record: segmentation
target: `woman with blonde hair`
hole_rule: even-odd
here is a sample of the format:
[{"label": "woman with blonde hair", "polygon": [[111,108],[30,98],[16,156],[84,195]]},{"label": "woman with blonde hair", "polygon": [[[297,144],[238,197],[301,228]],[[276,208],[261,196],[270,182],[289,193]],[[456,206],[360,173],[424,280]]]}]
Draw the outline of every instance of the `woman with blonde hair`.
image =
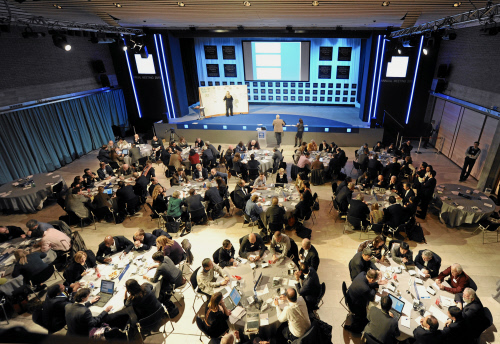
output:
[{"label": "woman with blonde hair", "polygon": [[156,185],[153,191],[152,197],[153,199],[152,207],[157,213],[161,214],[167,211],[168,205],[168,200],[164,197],[165,195],[165,189],[160,185]]},{"label": "woman with blonde hair", "polygon": [[229,328],[227,322],[227,320],[231,312],[225,305],[222,296],[221,292],[216,292],[211,298],[207,308],[208,308],[205,319],[206,325],[208,326],[210,334],[214,337],[218,337],[225,333]]},{"label": "woman with blonde hair", "polygon": [[188,144],[185,138],[184,137],[180,137],[179,140],[179,147],[183,149],[187,148],[188,146]]},{"label": "woman with blonde hair", "polygon": [[70,264],[65,270],[63,274],[65,280],[64,284],[69,286],[75,282],[79,281],[82,277],[86,275],[90,272],[89,268],[95,267],[96,275],[99,271],[94,261],[88,259],[88,254],[84,251],[78,251],[74,257],[74,261],[70,263]]},{"label": "woman with blonde hair", "polygon": [[276,177],[276,183],[288,184],[288,180],[286,172],[283,168],[280,168]]},{"label": "woman with blonde hair", "polygon": [[379,209],[379,207],[378,203],[375,203],[371,205],[370,218],[370,223],[373,224],[379,224],[383,223],[383,219],[384,215],[383,211]]},{"label": "woman with blonde hair", "polygon": [[184,251],[179,243],[163,235],[156,239],[156,244],[158,251],[162,251],[164,255],[169,257],[175,265],[179,264],[184,259],[185,255]]},{"label": "woman with blonde hair", "polygon": [[35,290],[37,292],[46,288],[46,285],[42,283],[48,280],[52,275],[55,269],[42,260],[48,255],[39,251],[28,254],[22,249],[19,249],[14,252],[15,261],[16,261],[11,277],[15,278],[22,275],[26,284],[30,280],[32,284],[37,286]]},{"label": "woman with blonde hair", "polygon": [[179,218],[183,213],[181,207],[184,203],[183,199],[180,198],[180,192],[175,190],[173,194],[170,198],[168,203],[167,216],[171,216],[175,218]]}]

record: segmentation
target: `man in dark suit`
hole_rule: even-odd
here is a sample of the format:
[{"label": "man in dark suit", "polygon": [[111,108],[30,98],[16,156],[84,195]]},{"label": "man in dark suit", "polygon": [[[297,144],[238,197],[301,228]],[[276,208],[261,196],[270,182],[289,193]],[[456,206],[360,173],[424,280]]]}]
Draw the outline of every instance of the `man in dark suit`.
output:
[{"label": "man in dark suit", "polygon": [[115,176],[115,175],[112,168],[104,162],[102,162],[100,163],[100,167],[97,171],[97,173],[99,177],[99,179],[104,180],[109,179],[113,176]]},{"label": "man in dark suit", "polygon": [[362,172],[366,172],[368,167],[369,158],[369,154],[368,149],[364,149],[359,155],[358,158],[358,162],[360,166],[360,168]]},{"label": "man in dark suit", "polygon": [[206,147],[204,147],[203,150],[201,158],[202,158],[204,167],[210,167],[211,165],[215,165],[216,161],[216,159],[214,155],[213,154],[212,150]]},{"label": "man in dark suit", "polygon": [[212,152],[214,157],[216,157],[220,154],[218,150],[208,141],[205,142],[206,147],[210,149]]},{"label": "man in dark suit", "polygon": [[146,274],[142,277],[150,282],[155,283],[159,281],[161,275],[161,283],[160,292],[158,300],[163,303],[167,303],[170,298],[167,294],[168,294],[172,291],[172,287],[177,288],[185,283],[181,270],[175,266],[173,262],[168,256],[164,256],[163,252],[160,251],[153,254],[152,258],[155,264],[149,267],[148,266],[148,271],[153,268],[157,268],[154,278],[148,278]]},{"label": "man in dark suit", "polygon": [[329,163],[328,171],[328,175],[331,176],[336,175],[340,172],[342,167],[342,163],[340,159],[339,160],[339,155],[336,153],[335,153]]},{"label": "man in dark suit", "polygon": [[463,317],[462,311],[459,307],[455,306],[448,307],[448,316],[449,320],[446,322],[445,326],[442,331],[443,338],[446,343],[461,344],[468,344],[473,342],[472,336],[469,332],[465,321]]},{"label": "man in dark suit", "polygon": [[278,170],[280,162],[283,158],[281,151],[277,148],[275,147],[273,150],[273,157],[272,155],[273,163],[273,173],[274,173]]},{"label": "man in dark suit", "polygon": [[101,162],[109,163],[111,161],[107,147],[107,145],[102,145],[97,157]]},{"label": "man in dark suit", "polygon": [[0,226],[0,243],[17,238],[19,237],[24,238],[26,237],[26,233],[19,227],[13,226]]},{"label": "man in dark suit", "polygon": [[485,329],[491,325],[490,320],[486,317],[484,308],[481,302],[477,296],[475,291],[471,288],[465,288],[463,293],[455,295],[455,300],[458,307],[462,309],[462,315],[469,333],[473,339],[477,339]]},{"label": "man in dark suit", "polygon": [[145,233],[144,229],[139,229],[134,233],[133,237],[134,247],[137,251],[146,251],[150,249],[151,247],[155,247],[156,245],[156,241],[157,237],[154,235],[149,233]]},{"label": "man in dark suit", "polygon": [[321,290],[321,286],[318,275],[314,268],[310,267],[307,264],[301,263],[299,265],[299,270],[294,274],[296,281],[296,290],[298,291],[299,295],[303,297],[305,301],[307,306],[308,312],[311,312],[315,310]]},{"label": "man in dark suit", "polygon": [[381,309],[374,307],[370,308],[367,318],[369,322],[365,327],[364,332],[370,335],[381,343],[388,344],[392,344],[396,342],[396,339],[400,334],[398,326],[398,320],[394,318],[392,313],[390,311],[392,307],[392,301],[390,297],[386,295],[382,296],[380,301]]},{"label": "man in dark suit", "polygon": [[302,263],[304,263],[310,267],[312,267],[317,273],[320,262],[320,259],[317,251],[313,245],[311,244],[311,240],[306,238],[302,240],[301,248],[299,252],[299,258]]},{"label": "man in dark suit", "polygon": [[371,260],[372,255],[372,251],[369,247],[365,247],[362,252],[357,252],[354,256],[349,263],[349,270],[352,282],[362,271],[366,272],[371,269],[378,270],[378,269],[375,265]]},{"label": "man in dark suit", "polygon": [[208,179],[208,172],[206,168],[202,167],[202,165],[197,163],[196,168],[193,172],[193,179],[195,180],[202,181]]},{"label": "man in dark suit", "polygon": [[415,198],[415,194],[411,187],[411,184],[409,183],[404,183],[403,186],[403,190],[400,194],[400,195],[402,198],[403,205],[406,205],[408,202],[409,204],[410,199],[414,200]]},{"label": "man in dark suit", "polygon": [[401,148],[401,153],[402,151],[403,156],[410,156],[411,154],[411,150],[413,149],[413,145],[412,147],[411,143],[409,139],[405,144],[403,144]]},{"label": "man in dark suit", "polygon": [[441,264],[441,259],[438,255],[433,252],[429,250],[420,250],[417,255],[415,259],[415,265],[424,273],[426,278],[433,278],[438,277]]},{"label": "man in dark suit", "polygon": [[347,212],[349,204],[351,200],[353,191],[354,191],[355,185],[352,181],[347,186],[346,188],[342,188],[342,189],[338,194],[335,199],[335,203],[336,201],[341,212]]},{"label": "man in dark suit", "polygon": [[358,194],[355,199],[352,199],[349,204],[349,209],[347,215],[347,219],[353,226],[357,227],[360,223],[364,226],[367,225],[368,220],[367,219],[368,215],[370,214],[370,210],[367,205],[364,201],[364,197],[363,194]]},{"label": "man in dark suit", "polygon": [[232,266],[236,266],[236,261],[234,260],[235,250],[230,240],[226,239],[223,242],[222,247],[220,247],[217,251],[218,255],[217,260],[216,260],[214,256],[214,262],[218,261],[219,267],[223,268],[227,266],[231,267]]},{"label": "man in dark suit", "polygon": [[248,259],[251,261],[256,261],[260,259],[264,254],[267,248],[266,247],[261,236],[255,233],[251,233],[246,235],[240,239],[240,244],[239,257],[247,258],[251,252],[258,251],[257,256],[255,259],[252,257]]},{"label": "man in dark suit", "polygon": [[433,170],[426,173],[426,177],[424,181],[421,185],[421,189],[420,191],[421,195],[420,200],[420,213],[417,213],[417,217],[422,218],[420,219],[425,219],[429,203],[433,200],[432,199],[436,185],[436,180],[435,178],[436,172]]},{"label": "man in dark suit", "polygon": [[413,333],[414,339],[415,339],[414,344],[442,344],[443,340],[442,331],[438,330],[439,324],[438,320],[432,315],[428,315],[420,320],[421,325],[416,328]]},{"label": "man in dark suit", "polygon": [[98,179],[97,175],[94,173],[88,168],[87,167],[84,171],[84,175],[82,176],[83,182],[83,187],[86,188],[91,188],[95,185],[94,184]]},{"label": "man in dark suit", "polygon": [[377,176],[381,174],[383,167],[381,163],[378,159],[377,155],[374,155],[373,157],[368,160],[367,166],[367,170],[371,180],[375,179]]},{"label": "man in dark suit", "polygon": [[392,160],[392,162],[387,165],[385,169],[385,174],[387,177],[399,175],[401,167],[401,166],[397,161],[397,157],[393,157]]},{"label": "man in dark suit", "polygon": [[244,210],[247,202],[250,198],[251,194],[248,187],[246,185],[245,181],[242,179],[240,179],[234,191],[234,199],[236,207]]},{"label": "man in dark suit", "polygon": [[114,237],[110,236],[106,236],[103,242],[99,245],[98,250],[96,256],[97,261],[103,263],[107,263],[111,262],[111,257],[105,257],[113,254],[118,252],[122,252],[121,256],[129,253],[133,249],[134,245],[132,242],[123,236],[116,236]]},{"label": "man in dark suit", "polygon": [[142,155],[139,147],[138,147],[134,144],[133,143],[129,151],[129,154],[131,158],[131,163],[134,165],[136,165],[141,157],[142,157]]},{"label": "man in dark suit", "polygon": [[381,275],[378,271],[372,269],[367,272],[361,272],[353,281],[347,292],[346,298],[346,302],[353,314],[353,320],[351,325],[345,325],[343,329],[356,333],[361,333],[368,322],[367,315],[367,306],[369,302],[374,300],[379,285],[387,284],[387,280],[379,280]]},{"label": "man in dark suit", "polygon": [[119,211],[124,212],[125,210],[125,204],[127,204],[129,210],[133,210],[139,202],[138,196],[134,193],[134,189],[132,185],[127,185],[121,180],[118,184],[118,189],[116,193],[117,200]]},{"label": "man in dark suit", "polygon": [[159,185],[161,186],[161,184],[159,184],[159,181],[157,177],[153,177],[151,180],[151,183],[148,189],[150,196],[152,196],[154,191],[155,187]]},{"label": "man in dark suit", "polygon": [[396,229],[403,223],[403,209],[401,205],[396,203],[396,200],[394,196],[390,196],[389,199],[390,206],[386,208],[383,210],[384,214],[384,223],[390,226],[391,228]]},{"label": "man in dark suit", "polygon": [[335,194],[335,196],[338,196],[340,192],[343,188],[346,188],[348,184],[352,181],[352,178],[348,176],[347,176],[344,181],[341,182],[337,187]]},{"label": "man in dark suit", "polygon": [[274,232],[275,231],[281,231],[285,222],[285,216],[286,212],[282,205],[278,204],[278,197],[273,197],[271,202],[271,206],[266,210],[266,222],[270,231]]},{"label": "man in dark suit", "polygon": [[259,169],[260,163],[259,161],[255,160],[255,155],[253,154],[250,155],[250,159],[247,163],[247,167],[249,170],[254,169]]},{"label": "man in dark suit", "polygon": [[387,189],[392,191],[401,196],[401,195],[403,191],[403,186],[398,180],[396,175],[392,175],[387,186]]},{"label": "man in dark suit", "polygon": [[207,182],[206,185],[207,190],[206,191],[204,200],[209,202],[207,208],[207,213],[211,211],[216,205],[221,203],[223,202],[223,198],[221,196],[217,187],[213,187],[211,182]]},{"label": "man in dark suit", "polygon": [[93,317],[91,312],[85,304],[87,303],[90,293],[90,289],[84,288],[77,291],[75,295],[75,303],[67,304],[65,307],[65,317],[68,329],[67,331],[67,335],[72,336],[80,336],[88,338],[90,330],[95,327],[99,327],[101,324],[103,319],[114,306],[107,306],[101,314],[96,317]]},{"label": "man in dark suit", "polygon": [[133,172],[133,177],[135,178],[134,193],[138,196],[140,197],[142,203],[144,203],[147,196],[147,187],[149,183],[149,182],[146,176],[142,175],[137,172]]}]

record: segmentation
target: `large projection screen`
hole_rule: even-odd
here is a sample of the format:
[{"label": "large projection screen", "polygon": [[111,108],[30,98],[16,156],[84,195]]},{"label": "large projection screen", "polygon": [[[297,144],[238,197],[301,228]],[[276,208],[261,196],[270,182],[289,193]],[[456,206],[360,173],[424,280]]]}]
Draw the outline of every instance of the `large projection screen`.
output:
[{"label": "large projection screen", "polygon": [[246,81],[270,80],[277,81],[309,81],[310,55],[310,41],[288,42],[248,41],[242,41],[245,77]]}]

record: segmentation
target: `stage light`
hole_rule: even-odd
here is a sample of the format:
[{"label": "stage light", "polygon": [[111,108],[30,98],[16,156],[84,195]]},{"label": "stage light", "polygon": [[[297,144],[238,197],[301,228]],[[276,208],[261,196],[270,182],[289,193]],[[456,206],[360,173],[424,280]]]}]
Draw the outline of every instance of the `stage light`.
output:
[{"label": "stage light", "polygon": [[123,6],[119,3],[113,3],[114,6],[118,8],[121,8]]},{"label": "stage light", "polygon": [[140,107],[137,96],[136,88],[135,87],[135,83],[130,65],[130,61],[128,56],[128,52],[127,51],[123,52],[125,53],[126,59],[132,86],[133,91],[136,104],[138,111],[139,118],[142,118],[142,115]]},{"label": "stage light", "polygon": [[208,126],[207,125],[203,125],[203,129],[208,129]]},{"label": "stage light", "polygon": [[118,38],[117,41],[118,45],[123,51],[127,51],[128,47],[127,46],[122,38]]},{"label": "stage light", "polygon": [[460,7],[462,3],[460,2],[455,2],[453,5],[453,7]]},{"label": "stage light", "polygon": [[383,7],[386,7],[390,5],[390,1],[383,1],[382,4]]},{"label": "stage light", "polygon": [[379,93],[380,87],[380,83],[382,72],[382,68],[384,59],[385,51],[385,41],[386,43],[385,36],[386,38],[385,34],[382,40],[382,47],[380,60],[378,76],[377,86],[374,109],[372,118],[376,118],[376,114],[378,102]]},{"label": "stage light", "polygon": [[423,51],[424,55],[428,55],[429,51],[428,48],[423,48],[422,53]]},{"label": "stage light", "polygon": [[243,5],[247,7],[251,6],[251,5],[250,1],[245,1],[244,0]]},{"label": "stage light", "polygon": [[424,36],[421,36],[420,43],[419,51],[416,64],[413,82],[412,87],[409,104],[406,119],[405,124],[408,124],[411,110],[412,102],[414,94],[415,87],[418,71],[419,65],[422,49],[424,38]]},{"label": "stage light", "polygon": [[189,127],[186,123],[184,126],[184,129],[188,129]]},{"label": "stage light", "polygon": [[185,4],[182,2],[177,2],[177,5],[180,7],[185,7]]},{"label": "stage light", "polygon": [[[158,59],[158,63],[160,67],[160,72],[162,83],[165,101],[166,105],[167,113],[166,113],[168,118],[170,118],[170,109],[169,107],[165,83],[163,69],[161,63],[160,51],[159,46],[157,40],[157,34],[154,34],[155,46],[157,54]],[[188,125],[184,125],[187,130],[186,126]]]},{"label": "stage light", "polygon": [[227,126],[225,125],[223,125],[223,129],[226,130],[227,130]]},{"label": "stage light", "polygon": [[380,41],[381,37],[379,34],[377,41],[376,55],[374,72],[373,73],[373,77],[371,93],[370,104],[368,117],[371,118],[371,114],[375,89],[375,85],[376,75],[378,64],[378,57],[380,45]]},{"label": "stage light", "polygon": [[59,5],[55,4],[53,4],[53,8],[54,7],[57,9],[61,9],[63,8]]},{"label": "stage light", "polygon": [[70,51],[71,49],[71,45],[67,43],[66,37],[63,35],[58,33],[55,33],[52,35],[52,39],[55,46],[62,49],[66,51]]},{"label": "stage light", "polygon": [[398,48],[397,51],[400,56],[402,53],[402,49],[400,48]]},{"label": "stage light", "polygon": [[312,6],[316,6],[314,7],[319,6],[319,1],[312,1]]},{"label": "stage light", "polygon": [[170,82],[168,69],[167,62],[165,54],[165,50],[163,44],[163,39],[162,34],[159,34],[160,45],[161,47],[163,57],[163,61],[165,73],[165,75],[167,82],[169,94],[169,97],[172,108],[172,118],[176,118],[175,107],[172,95],[171,89],[172,87]]}]

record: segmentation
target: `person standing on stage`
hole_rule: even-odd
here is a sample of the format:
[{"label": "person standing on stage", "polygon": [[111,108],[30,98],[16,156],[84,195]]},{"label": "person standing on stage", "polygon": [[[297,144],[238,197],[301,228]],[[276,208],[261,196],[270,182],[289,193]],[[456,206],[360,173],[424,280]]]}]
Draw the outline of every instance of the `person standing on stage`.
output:
[{"label": "person standing on stage", "polygon": [[472,169],[476,161],[480,154],[481,150],[479,147],[479,142],[475,141],[473,146],[471,146],[466,150],[465,155],[466,155],[464,165],[462,169],[462,170],[459,181],[462,182],[466,180],[469,176]]},{"label": "person standing on stage", "polygon": [[[302,138],[304,130],[304,126],[303,121],[300,117],[299,122],[296,126],[297,128],[297,132],[295,138],[295,143],[294,147],[300,146],[302,142]],[[299,141],[298,146],[297,144],[297,140]]]},{"label": "person standing on stage", "polygon": [[277,142],[277,146],[280,146],[281,144],[281,136],[283,132],[283,126],[287,125],[286,124],[283,120],[281,120],[279,115],[276,115],[276,119],[274,120],[272,124],[274,128],[275,135]]},{"label": "person standing on stage", "polygon": [[227,91],[225,96],[223,100],[226,102],[226,114],[227,118],[229,115],[229,111],[231,114],[232,117],[233,115],[233,97],[231,96],[229,91]]}]

